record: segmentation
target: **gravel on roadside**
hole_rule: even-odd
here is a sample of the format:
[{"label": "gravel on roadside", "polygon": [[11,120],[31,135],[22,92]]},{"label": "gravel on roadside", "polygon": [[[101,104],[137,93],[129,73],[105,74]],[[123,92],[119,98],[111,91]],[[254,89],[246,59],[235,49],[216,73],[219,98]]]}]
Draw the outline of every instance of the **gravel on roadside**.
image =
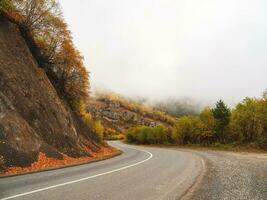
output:
[{"label": "gravel on roadside", "polygon": [[238,153],[218,151],[200,151],[188,150],[193,153],[197,154],[204,159],[205,163],[205,172],[198,183],[192,189],[189,193],[184,199],[199,200],[267,200],[267,154],[255,153]]}]

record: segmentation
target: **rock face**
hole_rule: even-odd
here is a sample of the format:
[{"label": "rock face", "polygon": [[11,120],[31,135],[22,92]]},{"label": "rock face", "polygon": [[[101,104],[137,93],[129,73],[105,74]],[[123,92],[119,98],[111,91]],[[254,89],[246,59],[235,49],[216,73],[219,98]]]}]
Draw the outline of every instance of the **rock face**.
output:
[{"label": "rock face", "polygon": [[6,19],[0,16],[0,156],[3,157],[7,166],[26,166],[36,160],[39,152],[41,151],[45,153],[49,156],[61,158],[63,153],[73,157],[82,156],[88,154],[83,150],[85,145],[93,150],[97,150],[98,146],[86,131],[77,117],[64,102],[59,97],[43,70],[37,66],[37,63],[30,52],[16,25],[11,23]]},{"label": "rock face", "polygon": [[137,109],[133,107],[130,109],[123,105],[119,102],[105,99],[92,99],[92,97],[87,107],[87,111],[92,114],[93,117],[98,118],[100,119],[106,128],[110,128],[123,133],[130,127],[138,125],[142,125],[149,126],[153,127],[161,124],[166,126],[170,126],[170,124],[165,121],[160,119],[160,117],[150,114],[142,112],[139,112],[138,109]]}]

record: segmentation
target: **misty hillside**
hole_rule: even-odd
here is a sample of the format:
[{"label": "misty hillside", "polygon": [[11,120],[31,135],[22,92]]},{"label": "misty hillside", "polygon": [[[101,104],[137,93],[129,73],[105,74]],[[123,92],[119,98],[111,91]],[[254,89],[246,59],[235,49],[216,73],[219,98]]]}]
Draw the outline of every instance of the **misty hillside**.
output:
[{"label": "misty hillside", "polygon": [[190,115],[196,115],[200,113],[201,107],[198,103],[193,100],[189,98],[179,99],[170,98],[165,100],[164,100],[154,103],[153,102],[153,107],[154,107],[159,110],[167,113],[171,115],[176,117],[180,117]]},{"label": "misty hillside", "polygon": [[175,122],[175,118],[165,113],[153,108],[152,107],[124,97],[118,95],[112,94],[99,94],[95,97],[91,97],[87,106],[87,111],[95,118],[101,121],[105,129],[104,134],[108,135],[113,132],[121,133],[125,134],[128,129],[134,126],[147,126],[154,127],[160,125],[164,126],[169,127],[173,126]]}]

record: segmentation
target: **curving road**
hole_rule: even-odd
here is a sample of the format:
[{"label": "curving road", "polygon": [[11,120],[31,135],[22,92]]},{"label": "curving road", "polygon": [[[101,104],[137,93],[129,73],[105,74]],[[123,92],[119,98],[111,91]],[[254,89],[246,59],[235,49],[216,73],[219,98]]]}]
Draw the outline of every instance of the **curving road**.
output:
[{"label": "curving road", "polygon": [[172,199],[195,200],[267,200],[267,154],[260,153],[239,153],[218,151],[200,150],[172,149],[126,145],[120,142],[110,142],[110,145],[114,146],[120,149],[124,152],[122,155],[103,161],[72,167],[6,178],[0,178],[0,199],[19,199],[36,200],[49,199],[71,200],[75,199],[84,200],[157,200]]},{"label": "curving road", "polygon": [[19,176],[0,179],[0,199],[22,199],[33,200],[50,199],[71,200],[75,199],[84,200],[107,200],[136,200],[149,199],[153,200],[160,199],[180,199],[196,181],[203,171],[203,161],[201,157],[190,152],[183,151],[179,151],[172,149],[152,148],[131,146],[114,141],[109,144],[120,149],[124,152],[122,155],[103,161],[72,167]]}]

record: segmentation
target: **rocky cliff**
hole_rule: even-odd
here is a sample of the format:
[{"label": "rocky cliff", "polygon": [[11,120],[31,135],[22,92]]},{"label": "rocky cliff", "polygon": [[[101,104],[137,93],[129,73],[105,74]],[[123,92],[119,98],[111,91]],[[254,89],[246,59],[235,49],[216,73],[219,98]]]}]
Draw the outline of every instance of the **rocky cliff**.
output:
[{"label": "rocky cliff", "polygon": [[28,166],[38,158],[38,153],[43,152],[47,156],[62,159],[62,155],[77,157],[88,155],[90,154],[84,148],[88,148],[93,151],[98,151],[100,148],[88,130],[79,118],[59,96],[43,70],[39,68],[17,26],[3,17],[0,17],[0,155],[1,161],[6,166]]},{"label": "rocky cliff", "polygon": [[153,127],[159,125],[163,125],[169,127],[173,125],[175,119],[165,114],[165,113],[154,110],[151,108],[140,105],[136,103],[133,104],[129,101],[121,99],[113,99],[108,96],[97,98],[91,98],[89,102],[87,107],[87,111],[92,114],[94,118],[97,118],[101,120],[104,126],[104,127],[112,129],[120,133],[124,133],[129,128],[133,126],[140,125],[149,126]]}]

